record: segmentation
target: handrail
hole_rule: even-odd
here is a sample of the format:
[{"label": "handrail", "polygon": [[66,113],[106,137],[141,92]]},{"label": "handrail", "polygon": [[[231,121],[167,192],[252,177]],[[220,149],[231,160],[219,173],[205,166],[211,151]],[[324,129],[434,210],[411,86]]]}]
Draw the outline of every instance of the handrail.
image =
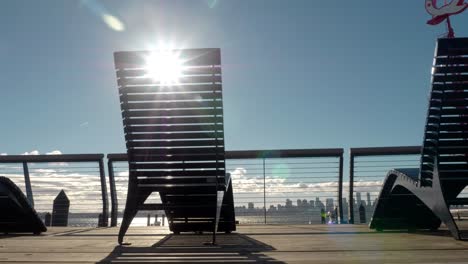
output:
[{"label": "handrail", "polygon": [[33,162],[95,162],[104,159],[104,154],[61,154],[59,155],[8,155],[0,156],[0,163],[12,163]]},{"label": "handrail", "polygon": [[[354,166],[354,161],[356,157],[363,156],[381,156],[404,155],[413,155],[421,153],[421,146],[399,146],[397,147],[370,147],[350,148],[349,169],[349,223],[354,225]],[[383,178],[386,175],[382,175]]]},{"label": "handrail", "polygon": [[[243,150],[225,151],[225,159],[251,159],[258,158],[262,159],[271,158],[302,158],[325,157],[335,157],[339,158],[338,200],[338,206],[340,222],[343,222],[343,207],[342,203],[343,193],[343,156],[344,150],[341,148],[328,148],[324,149],[288,149],[266,150]],[[118,205],[113,165],[113,162],[123,162],[128,161],[126,153],[112,153],[108,154],[107,153],[111,201],[111,226],[116,226],[117,224]]]},{"label": "handrail", "polygon": [[31,204],[34,205],[33,193],[30,180],[29,173],[28,163],[70,162],[97,162],[99,167],[100,180],[102,201],[103,205],[102,210],[102,219],[101,226],[108,226],[108,202],[107,187],[103,159],[105,154],[62,154],[58,155],[8,155],[0,156],[0,163],[23,163],[23,171],[25,182],[26,195]]}]

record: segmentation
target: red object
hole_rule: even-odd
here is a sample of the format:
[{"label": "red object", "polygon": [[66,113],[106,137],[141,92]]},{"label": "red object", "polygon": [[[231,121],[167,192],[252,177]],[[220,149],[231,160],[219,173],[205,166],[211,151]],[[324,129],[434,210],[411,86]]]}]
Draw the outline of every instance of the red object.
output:
[{"label": "red object", "polygon": [[448,34],[447,35],[448,38],[453,38],[455,35],[452,27],[450,21],[450,16],[458,14],[464,12],[468,7],[468,3],[464,3],[464,0],[454,0],[449,3],[444,5],[440,7],[437,7],[437,0],[425,0],[425,7],[428,13],[432,15],[432,19],[428,20],[427,24],[431,25],[435,25],[439,24],[445,20],[447,21]]}]

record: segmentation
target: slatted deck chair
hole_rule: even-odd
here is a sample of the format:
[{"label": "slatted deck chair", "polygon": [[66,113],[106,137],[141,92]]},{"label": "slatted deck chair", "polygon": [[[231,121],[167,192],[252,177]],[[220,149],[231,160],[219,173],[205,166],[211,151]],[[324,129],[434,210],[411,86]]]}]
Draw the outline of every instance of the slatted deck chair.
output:
[{"label": "slatted deck chair", "polygon": [[[129,179],[127,200],[118,240],[119,244],[123,244],[123,238],[132,220],[139,210],[164,210],[168,220],[170,230],[175,233],[213,231],[213,244],[216,238],[216,232],[230,232],[236,229],[235,223],[232,184],[225,170],[225,160],[220,49],[187,49],[158,52],[143,51],[137,52],[115,52],[114,57],[118,83],[126,144],[129,163]],[[144,203],[153,191],[159,193],[162,203]]]},{"label": "slatted deck chair", "polygon": [[39,234],[48,231],[44,224],[26,198],[22,191],[9,179],[5,177],[0,177],[0,232],[7,233],[28,233]]},{"label": "slatted deck chair", "polygon": [[450,212],[450,205],[468,205],[468,198],[458,198],[459,195],[468,184],[468,38],[458,38],[454,39],[438,39],[433,67],[432,86],[422,149],[420,169],[395,169],[390,171],[385,180],[369,227],[378,230],[389,229],[438,229],[442,222],[446,225],[455,239],[462,239],[462,235]]}]

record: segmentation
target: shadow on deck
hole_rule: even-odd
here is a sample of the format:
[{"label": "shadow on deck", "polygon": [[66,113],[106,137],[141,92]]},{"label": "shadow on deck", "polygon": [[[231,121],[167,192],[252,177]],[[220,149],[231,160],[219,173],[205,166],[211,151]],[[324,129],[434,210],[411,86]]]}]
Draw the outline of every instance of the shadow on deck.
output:
[{"label": "shadow on deck", "polygon": [[256,240],[248,236],[239,234],[220,234],[217,238],[217,245],[206,245],[206,242],[211,241],[211,235],[203,235],[189,234],[173,235],[171,234],[166,236],[160,241],[149,247],[120,246],[116,246],[112,252],[104,259],[97,263],[191,263],[195,262],[202,263],[219,263],[223,262],[234,263],[285,263],[260,253],[275,250],[273,247]]}]

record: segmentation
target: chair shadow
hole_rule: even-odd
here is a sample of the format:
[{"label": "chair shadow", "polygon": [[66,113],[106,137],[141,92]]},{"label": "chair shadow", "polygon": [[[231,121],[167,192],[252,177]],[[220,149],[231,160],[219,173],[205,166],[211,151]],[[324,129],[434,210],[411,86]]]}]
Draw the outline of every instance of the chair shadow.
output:
[{"label": "chair shadow", "polygon": [[217,237],[217,245],[208,245],[205,243],[211,239],[210,235],[183,234],[179,235],[175,235],[171,234],[166,236],[158,242],[151,246],[146,247],[130,246],[116,246],[109,255],[98,263],[191,263],[195,262],[200,263],[220,263],[224,262],[233,263],[272,263],[279,264],[284,262],[276,260],[262,253],[274,250],[274,248],[250,237],[240,234],[234,233],[232,234],[219,234]]}]

